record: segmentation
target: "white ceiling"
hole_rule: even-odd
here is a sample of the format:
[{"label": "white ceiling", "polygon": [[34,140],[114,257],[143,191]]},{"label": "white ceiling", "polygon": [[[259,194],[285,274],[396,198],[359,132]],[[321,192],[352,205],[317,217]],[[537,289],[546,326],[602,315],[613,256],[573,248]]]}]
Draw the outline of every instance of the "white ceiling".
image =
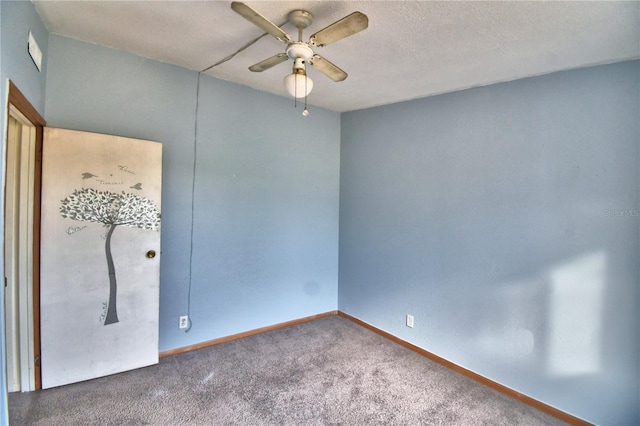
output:
[{"label": "white ceiling", "polygon": [[[282,24],[291,10],[304,9],[314,14],[314,22],[303,34],[304,42],[313,33],[358,9],[369,17],[369,29],[315,51],[349,73],[349,78],[336,84],[313,68],[308,73],[315,83],[308,100],[309,104],[340,112],[354,110],[573,68],[640,58],[640,2],[497,2],[365,1],[272,1],[250,0],[245,2],[276,24]],[[230,55],[264,32],[231,10],[229,1],[33,1],[47,29],[52,33],[131,52],[146,57],[200,71]],[[249,66],[284,50],[286,45],[268,35],[230,60],[210,70],[206,74],[286,97],[282,80],[291,70],[290,61],[260,73],[249,72]],[[282,27],[296,40],[298,32],[290,23]]]}]

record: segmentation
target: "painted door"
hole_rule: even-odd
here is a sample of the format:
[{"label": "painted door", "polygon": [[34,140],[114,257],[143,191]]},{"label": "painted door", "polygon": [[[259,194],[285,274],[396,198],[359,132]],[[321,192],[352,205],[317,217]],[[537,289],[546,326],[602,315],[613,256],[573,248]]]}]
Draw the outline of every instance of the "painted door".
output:
[{"label": "painted door", "polygon": [[41,347],[42,387],[47,388],[90,379],[158,363],[158,335],[162,148],[160,143],[114,136],[51,128],[45,128],[43,152],[41,254]]}]

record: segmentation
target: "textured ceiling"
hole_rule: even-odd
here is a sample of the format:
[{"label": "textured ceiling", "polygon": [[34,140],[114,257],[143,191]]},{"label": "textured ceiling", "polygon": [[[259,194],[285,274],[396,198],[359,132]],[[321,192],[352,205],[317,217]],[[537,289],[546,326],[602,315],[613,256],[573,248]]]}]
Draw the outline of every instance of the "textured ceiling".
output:
[{"label": "textured ceiling", "polygon": [[[640,58],[640,2],[523,2],[305,1],[245,1],[277,25],[285,22],[290,11],[296,9],[309,10],[314,16],[313,24],[302,35],[307,42],[309,35],[358,9],[369,17],[369,29],[315,51],[348,72],[349,78],[336,84],[313,68],[307,72],[315,84],[308,100],[309,104],[340,112],[354,110],[561,70],[631,59]],[[68,1],[33,1],[46,27],[53,33],[128,51],[146,57],[200,71],[223,59],[264,32],[232,11],[228,1]],[[260,73],[249,72],[249,66],[284,50],[286,45],[267,35],[228,61],[206,72],[212,76],[287,97],[281,80],[291,71],[290,61]],[[289,23],[282,27],[295,39],[298,31]]]}]

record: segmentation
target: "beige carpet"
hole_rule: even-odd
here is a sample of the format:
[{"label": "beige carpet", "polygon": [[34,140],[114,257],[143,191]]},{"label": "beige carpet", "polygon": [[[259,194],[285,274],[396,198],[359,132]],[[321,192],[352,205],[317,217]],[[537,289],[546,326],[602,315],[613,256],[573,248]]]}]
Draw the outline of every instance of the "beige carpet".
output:
[{"label": "beige carpet", "polygon": [[10,423],[14,425],[303,425],[563,425],[562,421],[471,380],[386,339],[339,316],[331,316],[303,324],[183,354],[163,358],[158,365],[95,380],[37,392],[10,395]]}]

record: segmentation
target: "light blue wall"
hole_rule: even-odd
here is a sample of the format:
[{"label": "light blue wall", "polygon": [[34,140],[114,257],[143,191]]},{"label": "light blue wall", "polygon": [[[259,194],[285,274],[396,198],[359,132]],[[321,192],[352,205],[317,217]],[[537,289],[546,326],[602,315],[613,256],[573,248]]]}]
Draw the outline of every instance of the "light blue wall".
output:
[{"label": "light blue wall", "polygon": [[[471,370],[564,411],[598,424],[639,424],[639,411],[639,234],[640,66],[636,61],[554,74],[382,107],[342,114],[340,216],[339,309]],[[405,314],[415,315],[415,328],[405,327]]]},{"label": "light blue wall", "polygon": [[[44,116],[45,86],[47,69],[46,60],[48,56],[48,33],[36,12],[33,3],[26,1],[1,1],[0,6],[2,17],[0,30],[1,34],[0,69],[2,80],[2,99],[5,100],[6,80],[10,78],[39,113]],[[27,44],[30,30],[43,53],[42,71],[40,73],[28,53]]]},{"label": "light blue wall", "polygon": [[[38,71],[28,54],[27,45],[29,31],[31,31],[46,59],[48,55],[48,33],[39,18],[32,3],[25,2],[0,1],[0,97],[2,104],[0,115],[2,116],[1,128],[2,134],[2,158],[0,168],[0,188],[4,188],[5,182],[5,141],[7,117],[5,108],[7,97],[7,80],[11,79],[39,113],[44,117],[44,104],[46,64],[43,64],[42,72]],[[8,419],[6,385],[5,333],[4,296],[4,290],[0,294],[0,424],[8,424]],[[4,189],[3,189],[0,208],[0,224],[4,224]],[[4,276],[3,263],[0,261],[0,276]],[[3,230],[0,234],[0,241],[3,241]]]},{"label": "light blue wall", "polygon": [[195,342],[203,341],[212,330],[223,336],[337,309],[340,119],[339,114],[312,107],[310,117],[302,117],[300,105],[294,109],[293,100],[272,96],[241,86],[210,78],[202,78],[200,86],[201,99],[198,117],[198,134],[194,212],[192,315],[193,328],[190,332]]},{"label": "light blue wall", "polygon": [[[306,120],[289,100],[201,75],[198,87],[198,73],[115,50],[52,35],[50,39],[45,118],[50,126],[155,140],[163,143],[162,255],[160,301],[160,351],[167,350],[285,321],[337,309],[338,214],[340,114],[314,109]],[[187,314],[190,282],[192,327],[188,333],[178,329],[178,317]],[[196,134],[196,100],[199,108]]]}]

